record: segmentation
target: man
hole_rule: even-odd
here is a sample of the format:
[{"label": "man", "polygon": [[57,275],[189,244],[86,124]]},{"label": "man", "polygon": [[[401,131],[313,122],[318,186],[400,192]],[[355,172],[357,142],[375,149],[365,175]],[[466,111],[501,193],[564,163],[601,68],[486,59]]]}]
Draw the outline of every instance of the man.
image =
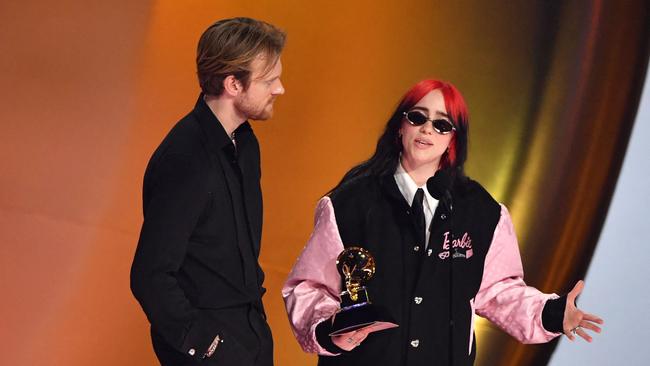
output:
[{"label": "man", "polygon": [[265,22],[247,18],[219,20],[204,32],[199,42],[197,56],[198,77],[202,92],[193,110],[177,123],[153,154],[145,173],[143,190],[144,220],[131,271],[131,289],[149,319],[154,350],[162,365],[273,365],[272,339],[262,304],[264,274],[258,263],[262,221],[259,145],[247,119],[266,120],[272,116],[274,99],[285,92],[280,79],[282,68],[280,56],[285,40],[284,32]]}]

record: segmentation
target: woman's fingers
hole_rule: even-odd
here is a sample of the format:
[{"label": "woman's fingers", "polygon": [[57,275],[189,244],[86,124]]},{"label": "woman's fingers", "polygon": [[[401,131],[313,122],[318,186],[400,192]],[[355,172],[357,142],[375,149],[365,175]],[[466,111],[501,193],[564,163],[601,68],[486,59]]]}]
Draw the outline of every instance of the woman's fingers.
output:
[{"label": "woman's fingers", "polygon": [[586,320],[600,324],[602,324],[604,323],[603,319],[593,314],[585,313],[583,313],[583,319]]},{"label": "woman's fingers", "polygon": [[567,336],[567,338],[568,338],[572,341],[574,341],[575,337],[572,332],[572,330],[569,330],[564,332],[565,336]]},{"label": "woman's fingers", "polygon": [[580,324],[580,327],[587,329],[588,329],[597,333],[599,333],[601,332],[601,328],[592,322],[583,320]]},{"label": "woman's fingers", "polygon": [[567,298],[568,302],[570,302],[573,306],[576,297],[581,293],[584,288],[584,281],[580,280],[579,280],[571,291],[568,293]]},{"label": "woman's fingers", "polygon": [[592,342],[592,338],[582,327],[578,327],[575,331],[577,335],[578,335],[584,339],[588,342]]}]

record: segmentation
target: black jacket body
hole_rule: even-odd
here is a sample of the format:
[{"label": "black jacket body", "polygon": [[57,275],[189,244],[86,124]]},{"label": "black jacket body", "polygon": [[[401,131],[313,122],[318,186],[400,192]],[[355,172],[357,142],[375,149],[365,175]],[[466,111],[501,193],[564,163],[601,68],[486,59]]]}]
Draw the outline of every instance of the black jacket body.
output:
[{"label": "black jacket body", "polygon": [[[230,365],[272,365],[272,341],[261,299],[265,290],[262,286],[264,275],[258,263],[262,223],[262,200],[260,184],[260,155],[258,142],[249,124],[244,122],[235,132],[235,145],[201,96],[193,110],[176,124],[153,154],[145,172],[143,192],[144,221],[131,271],[131,289],[151,323],[151,331],[155,352],[163,365],[191,365],[195,364]],[[222,339],[213,355],[205,359],[201,359],[217,335]]]},{"label": "black jacket body", "polygon": [[[331,195],[339,232],[345,247],[360,246],[369,250],[376,260],[376,273],[367,285],[370,300],[376,305],[385,307],[400,326],[372,334],[352,351],[335,357],[319,356],[319,365],[384,365],[389,366],[450,365],[450,333],[453,340],[453,365],[472,365],[475,357],[475,344],[470,345],[472,315],[470,301],[480,288],[484,266],[484,261],[500,216],[500,205],[477,183],[465,178],[456,180],[451,190],[453,198],[453,212],[449,212],[444,205],[439,204],[432,221],[428,250],[418,239],[409,204],[404,200],[392,175],[381,178],[371,177],[360,178],[346,184]],[[443,260],[438,256],[446,232],[459,239],[465,232],[472,238],[473,256]],[[320,335],[319,344],[332,343]],[[453,283],[450,298],[450,279]],[[453,326],[450,332],[450,323],[453,319]],[[341,352],[333,347],[332,352]]]}]

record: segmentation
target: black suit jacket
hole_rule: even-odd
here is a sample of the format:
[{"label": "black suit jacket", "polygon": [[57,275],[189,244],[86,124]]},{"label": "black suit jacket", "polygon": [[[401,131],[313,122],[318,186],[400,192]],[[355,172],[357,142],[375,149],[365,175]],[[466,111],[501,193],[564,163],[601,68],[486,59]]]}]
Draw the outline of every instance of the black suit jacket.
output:
[{"label": "black suit jacket", "polygon": [[254,358],[253,351],[262,338],[270,338],[261,301],[263,273],[258,263],[262,222],[262,201],[260,185],[259,144],[247,121],[235,131],[236,147],[201,96],[192,111],[175,125],[154,153],[145,172],[143,192],[144,221],[131,271],[131,288],[151,323],[156,353],[164,364],[165,354],[200,359],[218,334],[224,340],[215,353],[229,355],[240,362],[247,357]]}]

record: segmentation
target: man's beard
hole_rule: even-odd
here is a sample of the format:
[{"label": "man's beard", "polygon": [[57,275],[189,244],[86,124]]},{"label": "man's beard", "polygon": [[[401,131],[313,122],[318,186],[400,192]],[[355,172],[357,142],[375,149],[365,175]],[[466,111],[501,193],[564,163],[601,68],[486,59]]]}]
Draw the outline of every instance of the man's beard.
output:
[{"label": "man's beard", "polygon": [[273,104],[274,99],[267,100],[265,103],[253,104],[245,97],[235,102],[235,106],[247,119],[258,120],[266,120],[272,117],[273,113]]}]

